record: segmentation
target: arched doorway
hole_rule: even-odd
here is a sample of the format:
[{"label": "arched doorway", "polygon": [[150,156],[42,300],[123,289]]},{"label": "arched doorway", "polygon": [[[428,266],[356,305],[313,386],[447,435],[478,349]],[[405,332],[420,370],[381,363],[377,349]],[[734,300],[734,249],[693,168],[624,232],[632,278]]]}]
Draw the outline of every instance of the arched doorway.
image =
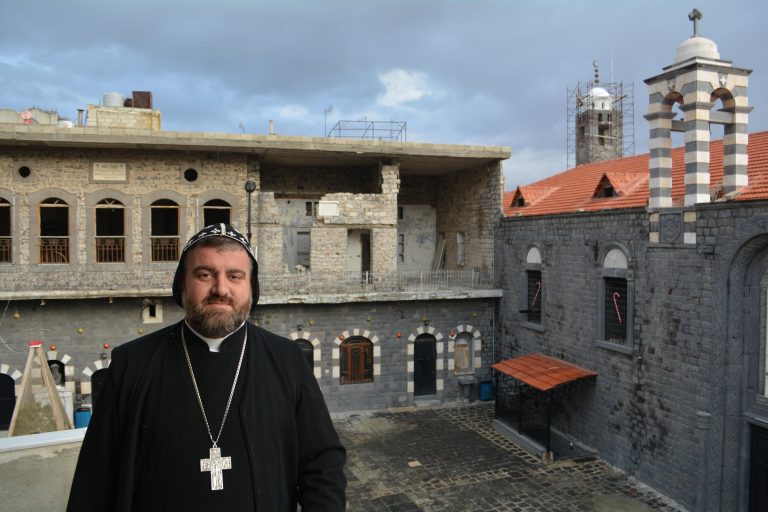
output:
[{"label": "arched doorway", "polygon": [[9,428],[13,413],[16,401],[15,386],[15,382],[13,378],[6,374],[0,372],[0,430],[6,430]]},{"label": "arched doorway", "polygon": [[433,335],[424,333],[418,336],[414,342],[414,396],[432,395],[436,394],[436,383],[437,361],[436,340]]},{"label": "arched doorway", "polygon": [[296,339],[297,343],[302,352],[305,357],[308,364],[311,369],[314,369],[314,347],[312,343],[305,339]]},{"label": "arched doorway", "polygon": [[107,368],[96,370],[91,376],[92,403],[92,407],[95,408],[104,385],[107,372]]}]

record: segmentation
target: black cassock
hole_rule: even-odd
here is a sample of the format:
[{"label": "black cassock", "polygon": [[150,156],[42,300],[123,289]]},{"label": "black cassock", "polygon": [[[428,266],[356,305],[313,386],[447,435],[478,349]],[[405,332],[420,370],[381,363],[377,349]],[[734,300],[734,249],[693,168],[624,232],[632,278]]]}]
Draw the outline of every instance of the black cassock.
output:
[{"label": "black cassock", "polygon": [[211,445],[194,391],[181,344],[181,323],[116,348],[105,384],[84,440],[70,496],[68,511],[235,510],[282,511],[295,510],[297,500],[305,511],[344,511],[346,482],[343,471],[346,455],[331,422],[315,378],[296,344],[248,323],[223,342],[219,353],[211,353],[205,343],[184,327],[186,341],[213,437],[217,434],[231,388],[246,328],[248,339],[243,366],[219,445],[222,457],[231,457],[231,469],[223,470],[223,489],[211,491],[211,474],[200,470],[200,459],[208,459]]}]

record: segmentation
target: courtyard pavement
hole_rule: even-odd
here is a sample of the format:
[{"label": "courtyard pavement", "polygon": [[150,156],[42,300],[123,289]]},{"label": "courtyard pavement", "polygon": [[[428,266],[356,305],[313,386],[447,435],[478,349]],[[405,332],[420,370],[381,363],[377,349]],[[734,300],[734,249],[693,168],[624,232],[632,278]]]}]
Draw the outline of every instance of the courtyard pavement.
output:
[{"label": "courtyard pavement", "polygon": [[492,512],[611,512],[684,511],[672,502],[601,460],[565,460],[545,465],[492,429],[493,405],[489,403],[476,403],[447,408],[359,414],[351,414],[334,420],[342,440],[348,451],[348,511],[353,512]]}]

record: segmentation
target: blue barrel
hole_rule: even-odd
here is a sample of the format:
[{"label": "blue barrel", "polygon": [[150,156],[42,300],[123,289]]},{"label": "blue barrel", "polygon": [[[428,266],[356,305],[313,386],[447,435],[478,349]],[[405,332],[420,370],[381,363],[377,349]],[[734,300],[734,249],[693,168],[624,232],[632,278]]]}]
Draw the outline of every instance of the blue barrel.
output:
[{"label": "blue barrel", "polygon": [[89,409],[77,409],[75,412],[75,428],[84,428],[88,426],[91,418],[92,411]]},{"label": "blue barrel", "polygon": [[485,381],[480,383],[480,400],[485,401],[493,400],[494,396],[494,392],[493,385],[492,381]]}]

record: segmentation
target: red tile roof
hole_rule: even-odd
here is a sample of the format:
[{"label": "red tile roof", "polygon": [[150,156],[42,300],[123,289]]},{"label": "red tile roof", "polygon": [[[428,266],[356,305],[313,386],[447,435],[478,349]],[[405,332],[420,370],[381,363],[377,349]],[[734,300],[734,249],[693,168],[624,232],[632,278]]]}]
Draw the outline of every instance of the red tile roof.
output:
[{"label": "red tile roof", "polygon": [[[524,216],[604,210],[647,206],[649,195],[649,155],[645,154],[578,166],[529,185],[519,187],[514,191],[504,193],[504,216]],[[768,198],[768,131],[749,134],[748,163],[749,185],[741,190],[732,200],[742,201]],[[673,204],[680,207],[683,203],[684,189],[684,146],[672,150],[673,170]],[[716,191],[722,186],[723,168],[723,148],[722,139],[710,142],[710,191]],[[594,195],[604,175],[610,181],[616,193],[614,197],[595,199]],[[520,207],[516,206],[519,194],[523,197],[526,206]]]},{"label": "red tile roof", "polygon": [[495,363],[491,368],[542,391],[548,391],[554,388],[570,382],[584,378],[597,376],[597,373],[566,362],[562,360],[538,353],[534,353]]}]

